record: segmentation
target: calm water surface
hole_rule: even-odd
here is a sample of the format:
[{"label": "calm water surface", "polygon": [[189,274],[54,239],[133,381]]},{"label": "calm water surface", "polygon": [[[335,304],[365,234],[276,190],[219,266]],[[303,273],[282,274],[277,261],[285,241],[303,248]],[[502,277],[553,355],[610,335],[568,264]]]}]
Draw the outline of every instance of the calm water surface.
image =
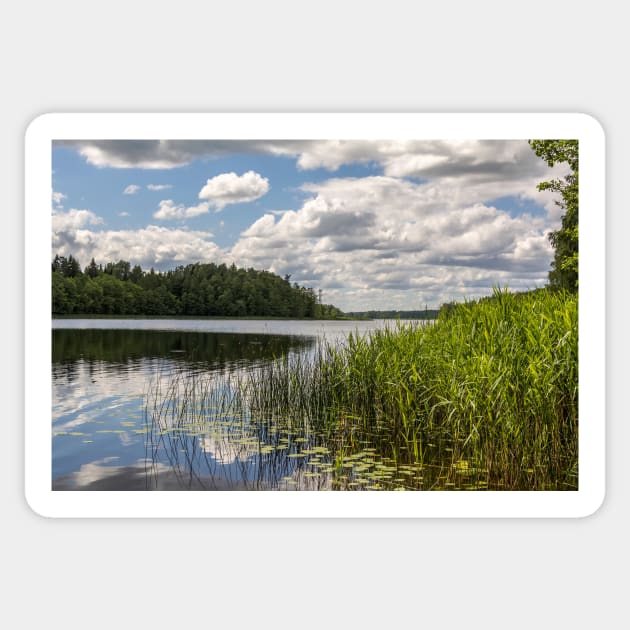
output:
[{"label": "calm water surface", "polygon": [[[177,429],[175,417],[159,425],[147,410],[147,401],[152,400],[155,412],[156,390],[168,398],[168,385],[174,383],[206,382],[216,376],[218,382],[227,383],[230,377],[258,367],[278,357],[313,353],[319,339],[341,344],[350,332],[364,333],[374,328],[395,325],[392,321],[341,321],[126,319],[53,319],[52,394],[52,487],[56,490],[307,490],[331,489],[331,476],[325,448],[308,436],[289,432],[266,437],[243,416],[222,415],[222,422],[207,423],[199,416],[194,431]],[[161,419],[169,416],[165,409]]]}]

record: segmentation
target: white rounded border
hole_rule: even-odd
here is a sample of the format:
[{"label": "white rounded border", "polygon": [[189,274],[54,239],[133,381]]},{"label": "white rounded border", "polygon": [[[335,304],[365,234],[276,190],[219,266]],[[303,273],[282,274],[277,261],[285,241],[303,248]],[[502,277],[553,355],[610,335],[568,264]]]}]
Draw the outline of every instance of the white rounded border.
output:
[{"label": "white rounded border", "polygon": [[[577,113],[285,113],[50,113],[37,117],[27,128],[25,140],[25,493],[28,504],[37,514],[48,517],[571,517],[589,516],[602,505],[605,495],[605,143],[603,127],[592,116]],[[45,271],[50,263],[51,152],[53,139],[105,139],[306,139],[488,139],[551,138],[578,139],[580,143],[580,180],[579,423],[579,491],[474,492],[130,492],[96,491],[69,492],[51,491],[51,359],[50,282]]]}]

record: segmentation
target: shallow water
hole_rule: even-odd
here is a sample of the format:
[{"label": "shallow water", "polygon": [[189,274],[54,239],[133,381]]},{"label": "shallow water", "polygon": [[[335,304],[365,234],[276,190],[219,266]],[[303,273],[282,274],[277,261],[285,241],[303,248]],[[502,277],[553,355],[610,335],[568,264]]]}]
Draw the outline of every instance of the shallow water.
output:
[{"label": "shallow water", "polygon": [[216,382],[214,395],[230,390],[230,376],[244,373],[280,356],[310,355],[320,339],[339,344],[351,332],[361,333],[396,322],[306,321],[269,320],[61,319],[53,321],[52,393],[52,488],[58,490],[317,490],[335,488],[335,479],[346,479],[347,490],[376,485],[392,476],[391,466],[366,443],[364,452],[354,453],[352,459],[335,461],[337,473],[358,468],[370,474],[356,483],[348,474],[334,474],[330,452],[317,436],[300,427],[279,426],[261,427],[242,409],[173,409],[170,416],[162,405],[164,400],[174,400],[168,384],[178,383],[178,387],[201,387],[206,394],[209,383]]}]

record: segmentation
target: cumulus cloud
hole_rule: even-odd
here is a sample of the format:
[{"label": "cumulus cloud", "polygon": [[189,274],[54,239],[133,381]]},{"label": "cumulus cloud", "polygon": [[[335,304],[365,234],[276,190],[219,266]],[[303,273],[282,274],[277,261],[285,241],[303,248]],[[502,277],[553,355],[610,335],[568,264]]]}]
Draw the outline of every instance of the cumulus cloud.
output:
[{"label": "cumulus cloud", "polygon": [[137,193],[141,188],[141,186],[133,184],[130,184],[124,189],[123,194],[126,195],[133,195]]},{"label": "cumulus cloud", "polygon": [[97,167],[122,168],[166,169],[175,168],[189,163],[195,156],[184,148],[179,149],[176,142],[165,142],[158,140],[81,140],[79,141],[57,141],[54,145],[69,146],[74,146],[87,162]]},{"label": "cumulus cloud", "polygon": [[52,202],[57,205],[61,203],[62,200],[67,198],[67,196],[61,192],[57,192],[53,190],[52,193]]},{"label": "cumulus cloud", "polygon": [[199,193],[199,199],[208,199],[210,204],[218,211],[230,204],[242,203],[254,201],[267,193],[269,189],[269,181],[256,172],[250,170],[240,176],[233,172],[221,174],[207,180],[206,184]]},{"label": "cumulus cloud", "polygon": [[103,220],[90,210],[80,209],[71,209],[66,212],[53,212],[52,219],[52,228],[53,232],[78,229],[88,225],[95,225],[102,224]]},{"label": "cumulus cloud", "polygon": [[172,200],[169,199],[160,201],[158,210],[153,215],[154,218],[165,220],[171,220],[189,218],[201,215],[207,213],[209,210],[209,205],[207,202],[203,202],[195,206],[187,207],[182,204],[175,204]]},{"label": "cumulus cloud", "polygon": [[87,226],[93,226],[103,224],[103,220],[90,210],[80,209],[72,209],[66,212],[58,211],[53,211],[52,216],[52,254],[68,252],[66,255],[74,254],[74,249],[77,245],[77,235],[81,234]]},{"label": "cumulus cloud", "polygon": [[[235,262],[269,269],[278,274],[290,273],[297,282],[323,288],[328,300],[345,309],[374,308],[402,308],[398,301],[406,299],[406,308],[420,308],[414,299],[434,305],[479,291],[486,294],[493,284],[508,283],[515,290],[544,285],[552,253],[546,234],[551,225],[546,217],[515,216],[482,202],[463,203],[470,196],[455,187],[377,176],[373,177],[334,179],[304,186],[304,190],[315,194],[296,209],[279,214],[267,213],[245,230],[230,252]],[[514,189],[497,182],[491,185],[492,193]],[[477,195],[476,182],[470,181],[471,199]],[[373,287],[379,287],[378,298]]]},{"label": "cumulus cloud", "polygon": [[[301,239],[312,243],[319,239],[338,239],[351,232],[354,238],[367,235],[367,229],[375,223],[375,217],[369,208],[350,207],[344,200],[334,198],[330,199],[320,195],[313,199],[307,200],[299,211],[287,211],[278,216],[274,213],[265,214],[241,234],[244,238],[263,238],[273,247],[281,247],[295,239]],[[276,223],[276,216],[280,217]]]},{"label": "cumulus cloud", "polygon": [[[199,198],[207,200],[193,206],[187,206],[183,204],[176,204],[172,199],[168,199],[160,201],[158,210],[153,213],[153,217],[160,220],[178,220],[195,217],[209,212],[211,206],[218,212],[228,205],[253,201],[264,195],[269,189],[268,179],[253,171],[249,171],[240,176],[233,172],[220,174],[208,180],[199,193]],[[161,190],[170,188],[170,185],[151,184],[146,187],[151,190]]]},{"label": "cumulus cloud", "polygon": [[289,155],[298,155],[301,147],[305,146],[304,141],[284,141],[280,142],[264,140],[154,140],[58,140],[53,142],[54,146],[72,146],[91,164],[100,168],[123,168],[168,169],[182,167],[199,158],[215,158],[234,153],[250,152]]},{"label": "cumulus cloud", "polygon": [[151,225],[139,230],[97,230],[70,227],[53,233],[52,253],[63,255],[73,255],[82,263],[94,257],[97,262],[108,262],[123,259],[139,265],[146,269],[152,267],[163,270],[171,269],[177,265],[193,263],[200,261],[210,261],[221,262],[224,258],[224,252],[212,240],[212,233],[204,231],[193,231],[181,229],[172,229]]},{"label": "cumulus cloud", "polygon": [[323,168],[333,171],[345,164],[374,162],[382,165],[386,175],[405,176],[440,173],[444,175],[467,171],[509,170],[512,165],[528,169],[532,174],[545,172],[547,167],[523,140],[386,140],[323,140],[101,140],[55,141],[55,145],[74,146],[89,163],[99,167],[163,169],[181,167],[198,158],[215,158],[236,153],[262,153],[294,157],[299,168],[305,170]]},{"label": "cumulus cloud", "polygon": [[[440,188],[458,188],[465,178],[465,194],[475,194],[467,203],[486,200],[509,194],[517,194],[543,204],[552,218],[558,219],[561,213],[555,203],[557,196],[550,192],[541,193],[536,190],[537,182],[550,177],[561,177],[567,173],[567,165],[557,165],[551,170],[531,149],[525,140],[323,140],[101,140],[55,141],[56,145],[74,146],[89,162],[99,167],[164,169],[180,167],[200,158],[215,158],[236,153],[252,153],[278,155],[295,158],[297,167],[303,171],[319,168],[335,171],[344,164],[361,163],[378,165],[386,176],[396,178],[412,178],[440,182]],[[489,194],[491,186],[496,194]]]}]

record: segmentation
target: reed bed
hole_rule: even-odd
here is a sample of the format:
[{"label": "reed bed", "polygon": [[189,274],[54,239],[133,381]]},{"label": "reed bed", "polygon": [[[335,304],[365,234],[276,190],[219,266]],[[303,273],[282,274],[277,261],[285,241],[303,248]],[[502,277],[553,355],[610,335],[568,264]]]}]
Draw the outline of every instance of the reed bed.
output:
[{"label": "reed bed", "polygon": [[[209,382],[177,380],[177,387],[151,389],[151,415],[162,433],[172,426],[213,425],[238,416],[238,429],[259,443],[259,461],[294,477],[296,472],[326,480],[320,487],[339,489],[483,490],[574,490],[578,488],[578,334],[577,295],[542,290],[518,295],[497,289],[491,298],[460,304],[441,312],[437,322],[390,326],[362,336],[352,335],[342,344],[321,343],[311,355],[291,354],[235,375]],[[300,458],[300,470],[279,463],[284,458]]]},{"label": "reed bed", "polygon": [[423,489],[511,489],[515,490],[578,489],[578,324],[577,295],[542,290],[518,295],[496,289],[492,298],[460,304],[442,312],[434,324],[401,325],[372,332],[365,336],[351,335],[345,344],[320,348],[313,362],[292,363],[286,360],[269,365],[261,379],[251,384],[258,412],[307,417],[319,433],[345,452],[364,447],[368,442],[397,466],[417,465],[423,468]]}]

